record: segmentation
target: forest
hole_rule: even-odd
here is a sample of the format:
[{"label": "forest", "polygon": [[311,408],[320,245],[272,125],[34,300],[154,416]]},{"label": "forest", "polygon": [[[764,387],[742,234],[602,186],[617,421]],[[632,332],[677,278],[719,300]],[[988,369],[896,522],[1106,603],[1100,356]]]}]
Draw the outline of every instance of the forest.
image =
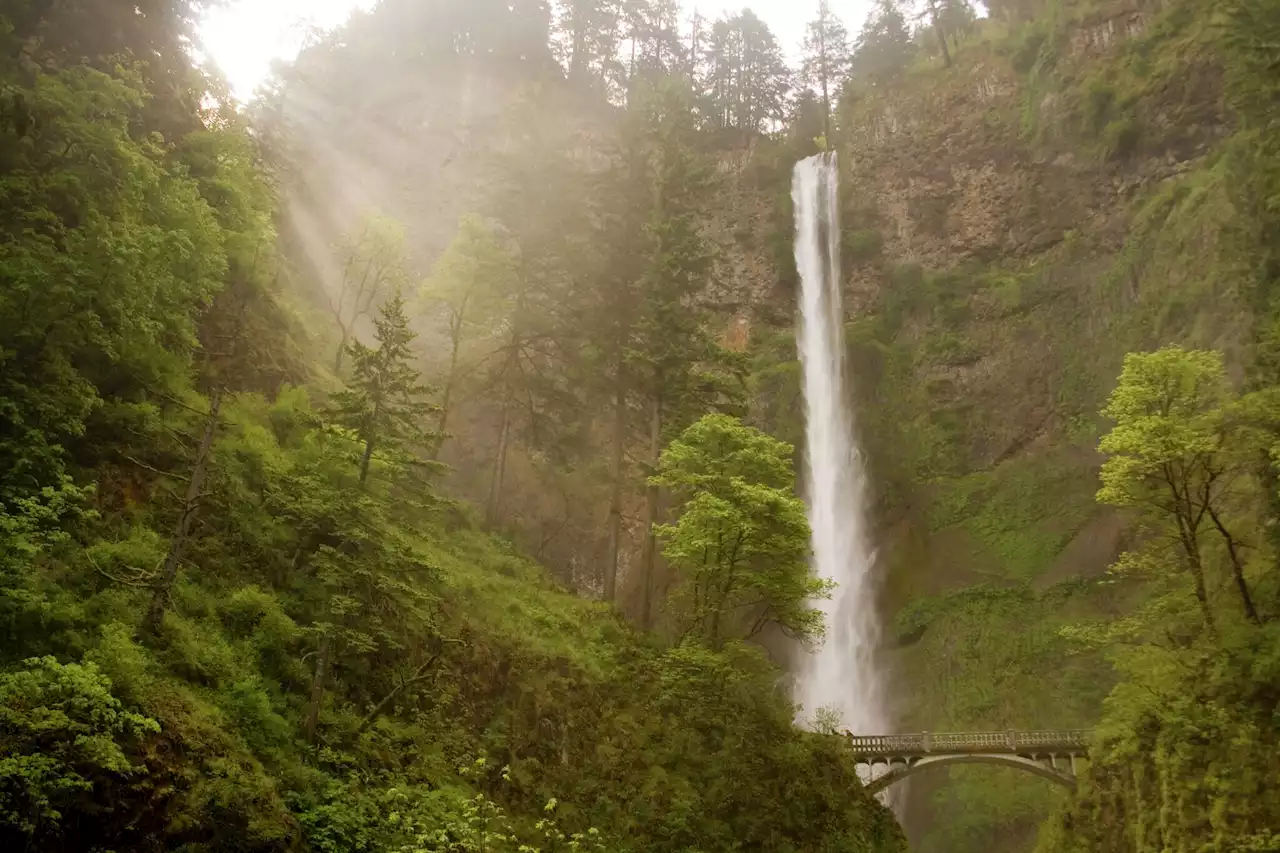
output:
[{"label": "forest", "polygon": [[[1280,850],[1280,0],[876,0],[864,24],[823,0],[807,9],[804,45],[786,46],[750,8],[710,19],[671,0],[380,0],[333,31],[317,32],[246,102],[200,53],[200,22],[219,0],[0,0],[0,844],[5,850],[386,853],[809,853],[1167,853]],[[832,589],[810,569],[790,175],[797,160],[837,151],[850,401],[870,475],[885,647],[879,650],[900,731],[1092,730],[1089,757],[1071,793],[1010,770],[962,766],[914,778],[890,808],[869,794],[838,719],[793,702],[794,661],[825,639],[821,603]]]}]

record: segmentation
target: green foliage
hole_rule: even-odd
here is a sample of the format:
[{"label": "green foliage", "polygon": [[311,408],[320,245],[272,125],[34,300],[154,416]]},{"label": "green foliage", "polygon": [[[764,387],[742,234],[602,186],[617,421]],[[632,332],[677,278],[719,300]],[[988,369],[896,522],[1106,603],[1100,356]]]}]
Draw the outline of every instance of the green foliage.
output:
[{"label": "green foliage", "polygon": [[853,262],[864,263],[874,261],[880,257],[883,250],[883,238],[878,231],[866,229],[844,232],[842,240],[842,247],[845,256],[850,258]]},{"label": "green foliage", "polygon": [[359,478],[361,485],[366,482],[375,450],[394,455],[412,443],[423,444],[429,439],[420,421],[434,408],[422,398],[432,390],[419,383],[419,372],[412,367],[412,343],[416,335],[409,329],[402,296],[397,290],[382,307],[375,323],[378,347],[374,350],[357,339],[348,344],[352,377],[349,387],[335,395],[335,420],[352,431],[363,446]]},{"label": "green foliage", "polygon": [[809,602],[828,593],[825,584],[812,576],[808,565],[809,530],[804,503],[794,496],[793,448],[724,415],[707,415],[691,426],[663,452],[655,482],[672,490],[678,500],[678,521],[657,528],[666,556],[681,578],[669,604],[680,638],[695,636],[717,648],[734,635],[751,637],[771,623],[794,637],[809,639],[822,635],[822,615]]},{"label": "green foliage", "polygon": [[1177,849],[1275,850],[1273,829],[1280,811],[1274,757],[1279,733],[1274,716],[1278,634],[1273,623],[1260,631],[1232,632],[1216,647],[1190,650],[1147,646],[1122,658],[1126,679],[1111,695],[1091,753],[1091,765],[1079,796],[1044,826],[1037,849],[1049,853],[1073,851],[1151,851]]},{"label": "green foliage", "polygon": [[197,183],[168,157],[161,138],[130,132],[148,97],[138,76],[122,68],[110,75],[78,65],[56,73],[38,75],[32,84],[13,88],[10,97],[22,101],[28,117],[21,133],[7,132],[0,140],[4,177],[0,182],[0,268],[6,283],[0,302],[0,396],[4,427],[0,432],[0,502],[7,503],[46,487],[57,488],[67,463],[67,446],[83,438],[90,415],[103,404],[103,388],[116,398],[133,398],[148,388],[172,391],[195,340],[195,312],[213,296],[227,265],[224,237]]},{"label": "green foliage", "polygon": [[[1221,451],[1221,440],[1217,434],[1218,420],[1229,393],[1221,353],[1167,347],[1157,352],[1127,355],[1120,380],[1102,413],[1117,424],[1103,439],[1098,449],[1111,456],[1103,466],[1100,501],[1122,505],[1138,505],[1152,503],[1151,489],[1159,488],[1168,468],[1174,468],[1173,477],[1210,476],[1213,455]],[[1198,494],[1205,489],[1199,483],[1191,485],[1191,491]]]},{"label": "green foliage", "polygon": [[881,85],[901,75],[910,64],[916,50],[900,3],[895,0],[880,0],[864,25],[858,38],[852,61],[855,76],[866,78]]},{"label": "green foliage", "polygon": [[106,797],[111,783],[136,770],[123,749],[139,735],[160,730],[155,720],[125,710],[111,691],[111,682],[92,664],[61,664],[52,657],[26,659],[23,668],[0,675],[0,821],[0,838],[8,838],[5,845],[56,844],[60,823],[91,819],[95,812],[112,808]]},{"label": "green foliage", "polygon": [[1207,626],[1213,626],[1208,581],[1217,561],[1206,540],[1210,538],[1226,550],[1223,572],[1231,576],[1247,617],[1257,623],[1258,617],[1249,588],[1240,519],[1234,516],[1250,498],[1251,474],[1258,448],[1248,432],[1233,427],[1226,409],[1231,394],[1220,353],[1167,347],[1156,352],[1127,355],[1124,369],[1103,413],[1117,424],[1102,440],[1098,448],[1109,456],[1102,468],[1099,502],[1142,509],[1156,530],[1177,542],[1178,564],[1191,575]]},{"label": "green foliage", "polygon": [[1054,456],[1023,458],[1009,461],[985,471],[937,481],[929,509],[929,521],[934,530],[963,529],[982,547],[984,556],[990,556],[986,570],[1019,581],[1030,580],[1046,570],[1070,540],[1095,511],[1090,499],[1090,483],[1079,483],[1079,473],[1065,453]]}]

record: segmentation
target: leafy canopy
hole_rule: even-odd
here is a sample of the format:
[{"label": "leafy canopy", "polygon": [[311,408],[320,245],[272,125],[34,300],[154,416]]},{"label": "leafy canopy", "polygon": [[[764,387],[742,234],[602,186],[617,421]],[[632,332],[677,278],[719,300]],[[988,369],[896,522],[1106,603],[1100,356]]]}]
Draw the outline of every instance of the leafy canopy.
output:
[{"label": "leafy canopy", "polygon": [[679,585],[669,605],[681,636],[696,636],[716,648],[733,637],[754,636],[771,623],[794,637],[813,640],[822,634],[822,615],[810,602],[829,593],[828,585],[811,574],[808,560],[810,531],[803,502],[794,495],[793,448],[726,415],[711,414],[691,425],[663,452],[653,483],[671,488],[680,504],[678,521],[656,528],[668,560],[679,574]]}]

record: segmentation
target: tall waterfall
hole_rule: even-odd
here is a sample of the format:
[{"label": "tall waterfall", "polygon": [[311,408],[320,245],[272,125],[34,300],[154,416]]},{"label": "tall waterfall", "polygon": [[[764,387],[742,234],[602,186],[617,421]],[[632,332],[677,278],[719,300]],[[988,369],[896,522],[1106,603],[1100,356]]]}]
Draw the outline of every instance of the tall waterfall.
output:
[{"label": "tall waterfall", "polygon": [[792,191],[796,224],[795,258],[802,283],[798,346],[802,364],[806,419],[807,500],[812,531],[813,562],[819,575],[838,584],[831,599],[820,603],[825,614],[826,636],[820,648],[804,656],[798,673],[797,700],[810,721],[821,708],[839,713],[840,725],[856,733],[874,734],[888,732],[883,685],[874,659],[879,635],[873,572],[874,554],[867,536],[867,487],[862,459],[857,447],[845,373],[843,318],[840,279],[840,234],[838,216],[838,167],[835,153],[823,153],[801,161],[795,166]]}]

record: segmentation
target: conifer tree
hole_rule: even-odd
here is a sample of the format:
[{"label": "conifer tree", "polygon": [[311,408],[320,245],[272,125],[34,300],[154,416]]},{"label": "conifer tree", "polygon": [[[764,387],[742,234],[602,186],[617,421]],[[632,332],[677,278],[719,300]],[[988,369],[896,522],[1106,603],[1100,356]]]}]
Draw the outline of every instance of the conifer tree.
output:
[{"label": "conifer tree", "polygon": [[781,48],[770,28],[747,8],[740,13],[717,21],[712,27],[707,39],[700,78],[710,124],[719,129],[734,129],[747,138],[766,129],[770,122],[780,121],[783,116],[791,75],[786,66]]},{"label": "conifer tree", "polygon": [[838,87],[848,74],[851,58],[848,32],[842,23],[830,10],[827,0],[820,0],[817,18],[807,25],[801,71],[804,82],[815,89],[821,96],[824,113],[824,135],[830,136],[831,91]]},{"label": "conifer tree", "polygon": [[357,340],[349,342],[347,350],[352,362],[351,379],[347,388],[335,395],[335,418],[338,423],[353,431],[363,448],[359,465],[359,482],[363,487],[366,483],[374,452],[394,453],[407,445],[425,443],[431,437],[421,422],[437,408],[423,399],[432,390],[419,382],[419,372],[413,368],[411,344],[416,336],[409,328],[402,295],[397,289],[383,307],[375,323],[378,346],[374,349]]},{"label": "conifer tree", "polygon": [[899,0],[879,0],[876,8],[868,19],[859,36],[853,58],[853,73],[860,78],[866,78],[874,85],[881,84],[898,76],[909,64],[915,52],[915,47]]},{"label": "conifer tree", "polygon": [[[601,180],[602,214],[596,242],[609,248],[583,300],[589,305],[584,321],[596,366],[593,372],[604,380],[593,389],[608,401],[610,490],[607,555],[603,581],[605,599],[615,600],[622,542],[624,496],[636,482],[633,457],[646,477],[655,470],[667,434],[731,397],[723,378],[723,354],[711,335],[706,293],[714,278],[717,248],[704,232],[707,200],[713,196],[714,174],[700,152],[694,94],[683,75],[642,81],[634,90],[616,164]],[[652,617],[657,549],[653,530],[661,515],[660,488],[646,482],[640,562],[641,622]]]}]

